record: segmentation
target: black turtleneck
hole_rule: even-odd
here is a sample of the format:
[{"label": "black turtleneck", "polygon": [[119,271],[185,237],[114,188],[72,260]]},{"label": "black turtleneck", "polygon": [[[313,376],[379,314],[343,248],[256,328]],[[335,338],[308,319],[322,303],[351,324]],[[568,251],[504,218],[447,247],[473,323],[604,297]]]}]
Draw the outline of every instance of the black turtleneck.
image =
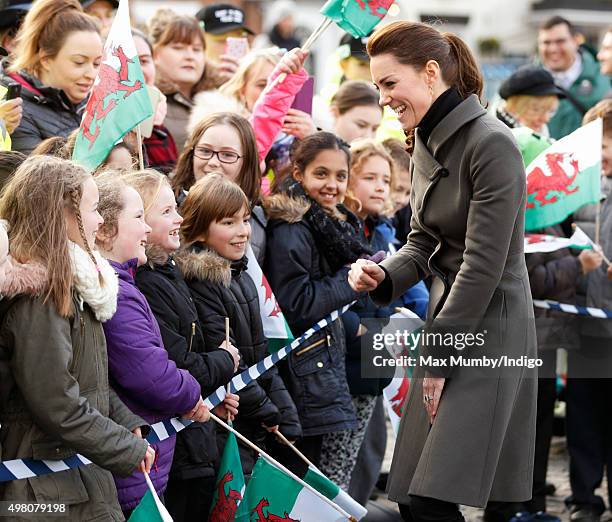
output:
[{"label": "black turtleneck", "polygon": [[426,143],[431,133],[434,129],[442,120],[447,115],[457,106],[463,101],[459,93],[455,88],[451,87],[444,92],[436,99],[418,125],[419,133],[424,143]]}]

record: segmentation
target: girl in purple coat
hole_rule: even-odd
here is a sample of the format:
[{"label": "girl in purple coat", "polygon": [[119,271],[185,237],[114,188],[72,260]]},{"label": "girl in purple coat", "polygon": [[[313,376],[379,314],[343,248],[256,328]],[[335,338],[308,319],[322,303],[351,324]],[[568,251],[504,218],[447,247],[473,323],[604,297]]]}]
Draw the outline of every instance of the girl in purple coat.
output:
[{"label": "girl in purple coat", "polygon": [[[181,370],[169,359],[161,338],[159,327],[145,298],[135,285],[134,278],[137,265],[146,262],[145,247],[151,228],[145,223],[142,199],[136,190],[128,186],[115,173],[108,173],[95,178],[100,194],[99,212],[104,219],[104,225],[99,228],[96,242],[101,253],[111,264],[119,278],[119,290],[117,310],[113,318],[104,324],[104,332],[107,339],[110,381],[119,396],[131,410],[152,424],[179,415],[195,421],[204,422],[209,419],[209,413],[201,397],[200,384],[185,370]],[[138,505],[147,488],[143,474],[136,473],[126,478],[115,477],[120,504],[127,518],[132,510]],[[155,445],[157,458],[150,475],[154,485],[160,495],[165,490],[174,452],[175,435]]]}]

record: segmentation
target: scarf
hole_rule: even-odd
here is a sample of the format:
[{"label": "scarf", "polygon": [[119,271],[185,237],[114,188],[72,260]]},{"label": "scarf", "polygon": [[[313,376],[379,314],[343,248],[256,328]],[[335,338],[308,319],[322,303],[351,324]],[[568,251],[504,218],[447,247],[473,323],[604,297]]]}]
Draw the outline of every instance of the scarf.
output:
[{"label": "scarf", "polygon": [[325,259],[334,273],[346,265],[354,262],[359,258],[371,254],[371,250],[367,245],[360,220],[342,204],[336,206],[337,211],[345,216],[344,220],[333,216],[329,211],[325,209],[312,198],[308,196],[299,182],[293,181],[287,188],[288,196],[306,199],[311,205],[302,219],[310,226],[321,254]]},{"label": "scarf", "polygon": [[[73,283],[79,297],[91,307],[97,320],[104,322],[110,319],[116,311],[118,290],[118,279],[111,265],[96,251],[92,252],[98,266],[95,266],[87,253],[74,242],[69,241],[69,251],[73,273]],[[104,286],[100,286],[99,272],[102,276]]]}]

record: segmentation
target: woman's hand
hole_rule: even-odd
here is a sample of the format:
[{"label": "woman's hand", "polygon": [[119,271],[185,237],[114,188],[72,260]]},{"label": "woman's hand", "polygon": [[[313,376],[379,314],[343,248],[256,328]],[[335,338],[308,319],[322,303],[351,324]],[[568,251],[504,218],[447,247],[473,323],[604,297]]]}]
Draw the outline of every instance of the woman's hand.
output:
[{"label": "woman's hand", "polygon": [[304,51],[299,48],[296,48],[284,54],[281,60],[277,66],[278,73],[290,74],[294,74],[300,71],[304,65],[306,59],[308,55],[308,51]]},{"label": "woman's hand", "polygon": [[231,343],[227,344],[226,341],[223,341],[219,348],[227,351],[232,357],[234,364],[234,372],[236,372],[238,368],[240,360],[240,354],[237,348],[234,347]]},{"label": "woman's hand", "polygon": [[204,402],[201,396],[198,401],[192,410],[184,414],[183,418],[197,422],[207,422],[210,418],[210,412],[204,403]]},{"label": "woman's hand", "polygon": [[151,468],[155,460],[155,451],[152,446],[148,445],[145,456],[140,464],[138,468],[140,472],[146,473],[150,473]]},{"label": "woman's hand", "polygon": [[431,425],[433,423],[437,413],[442,392],[445,382],[445,378],[433,377],[429,377],[430,374],[426,372],[426,377],[423,378],[423,399],[425,408],[429,416]]},{"label": "woman's hand", "polygon": [[224,401],[213,409],[213,412],[219,417],[225,420],[233,421],[235,417],[238,413],[239,401],[239,396],[235,394],[227,393],[226,394]]},{"label": "woman's hand", "polygon": [[283,126],[281,130],[285,133],[293,136],[299,139],[303,139],[317,132],[317,130],[313,122],[311,116],[307,113],[290,107],[283,121]]},{"label": "woman's hand", "polygon": [[167,99],[165,95],[160,92],[159,97],[159,101],[157,105],[153,121],[154,126],[161,126],[165,120],[167,113]]},{"label": "woman's hand", "polygon": [[23,100],[19,98],[9,100],[0,102],[0,119],[4,120],[8,133],[11,134],[19,125],[21,121],[23,112]]},{"label": "woman's hand", "polygon": [[219,57],[218,67],[219,66],[218,72],[220,77],[224,83],[230,80],[234,75],[239,65],[239,60],[229,55],[224,54]]},{"label": "woman's hand", "polygon": [[348,275],[348,280],[351,287],[355,292],[370,292],[377,288],[380,283],[385,279],[385,273],[380,266],[371,261],[363,259],[359,259],[354,263],[352,264]]}]

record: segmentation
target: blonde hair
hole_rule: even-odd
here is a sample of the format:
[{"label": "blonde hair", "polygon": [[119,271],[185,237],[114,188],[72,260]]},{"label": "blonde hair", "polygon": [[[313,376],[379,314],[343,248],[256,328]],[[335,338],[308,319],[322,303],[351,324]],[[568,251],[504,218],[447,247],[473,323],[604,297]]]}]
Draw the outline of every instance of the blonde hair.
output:
[{"label": "blonde hair", "polygon": [[[348,185],[347,196],[345,204],[348,208],[354,212],[359,212],[362,206],[361,202],[352,194],[351,186],[355,183],[356,179],[355,175],[362,169],[366,160],[371,157],[380,157],[389,164],[391,176],[390,183],[391,188],[394,183],[396,168],[393,158],[384,145],[368,138],[356,140],[352,143],[350,148],[351,152],[350,174]],[[393,207],[389,197],[385,203],[385,207],[383,211],[385,214],[391,212]]]},{"label": "blonde hair", "polygon": [[506,101],[504,107],[506,111],[516,118],[521,118],[530,110],[543,108],[545,110],[547,107],[550,112],[559,98],[555,95],[540,96],[526,95],[512,95]]},{"label": "blonde hair", "polygon": [[20,263],[31,261],[40,263],[47,268],[48,286],[44,299],[45,303],[51,300],[62,317],[69,317],[73,314],[71,293],[73,277],[68,244],[68,234],[65,215],[66,208],[75,215],[82,240],[91,259],[96,263],[85,235],[79,208],[83,190],[83,183],[91,177],[84,168],[68,160],[46,156],[32,156],[25,160],[4,188],[0,200],[0,217],[7,220],[10,224],[9,236],[12,256]]},{"label": "blonde hair", "polygon": [[171,189],[171,186],[166,176],[153,169],[146,169],[127,173],[122,176],[122,180],[128,185],[135,189],[140,195],[143,201],[145,216],[156,201],[162,187],[165,186]]},{"label": "blonde hair", "polygon": [[13,62],[9,68],[9,72],[18,72],[23,70],[37,77],[40,75],[40,62],[41,56],[54,57],[59,53],[69,35],[73,32],[84,31],[100,33],[99,25],[96,19],[86,14],[78,0],[37,0],[27,14],[16,38],[16,47],[13,55]]},{"label": "blonde hair", "polygon": [[280,50],[276,47],[252,51],[243,59],[233,76],[224,84],[218,90],[225,95],[234,98],[243,104],[242,93],[246,86],[247,80],[257,66],[265,61],[275,67],[280,61]]},{"label": "blonde hair", "polygon": [[127,183],[121,179],[122,172],[117,170],[109,170],[97,175],[94,179],[99,191],[99,198],[98,211],[105,222],[99,227],[96,239],[96,244],[102,249],[107,251],[112,248],[112,244],[118,233],[118,219],[121,212],[125,206],[125,201],[123,193],[124,189],[128,187]]},{"label": "blonde hair", "polygon": [[593,121],[598,118],[602,118],[603,122],[603,133],[604,137],[612,137],[612,99],[604,99],[587,111],[583,118],[582,125],[584,125]]},{"label": "blonde hair", "polygon": [[190,190],[181,208],[184,220],[181,226],[181,243],[186,247],[198,242],[204,242],[211,224],[233,215],[244,208],[250,212],[250,204],[248,198],[238,185],[219,173],[210,173],[196,183]]}]

